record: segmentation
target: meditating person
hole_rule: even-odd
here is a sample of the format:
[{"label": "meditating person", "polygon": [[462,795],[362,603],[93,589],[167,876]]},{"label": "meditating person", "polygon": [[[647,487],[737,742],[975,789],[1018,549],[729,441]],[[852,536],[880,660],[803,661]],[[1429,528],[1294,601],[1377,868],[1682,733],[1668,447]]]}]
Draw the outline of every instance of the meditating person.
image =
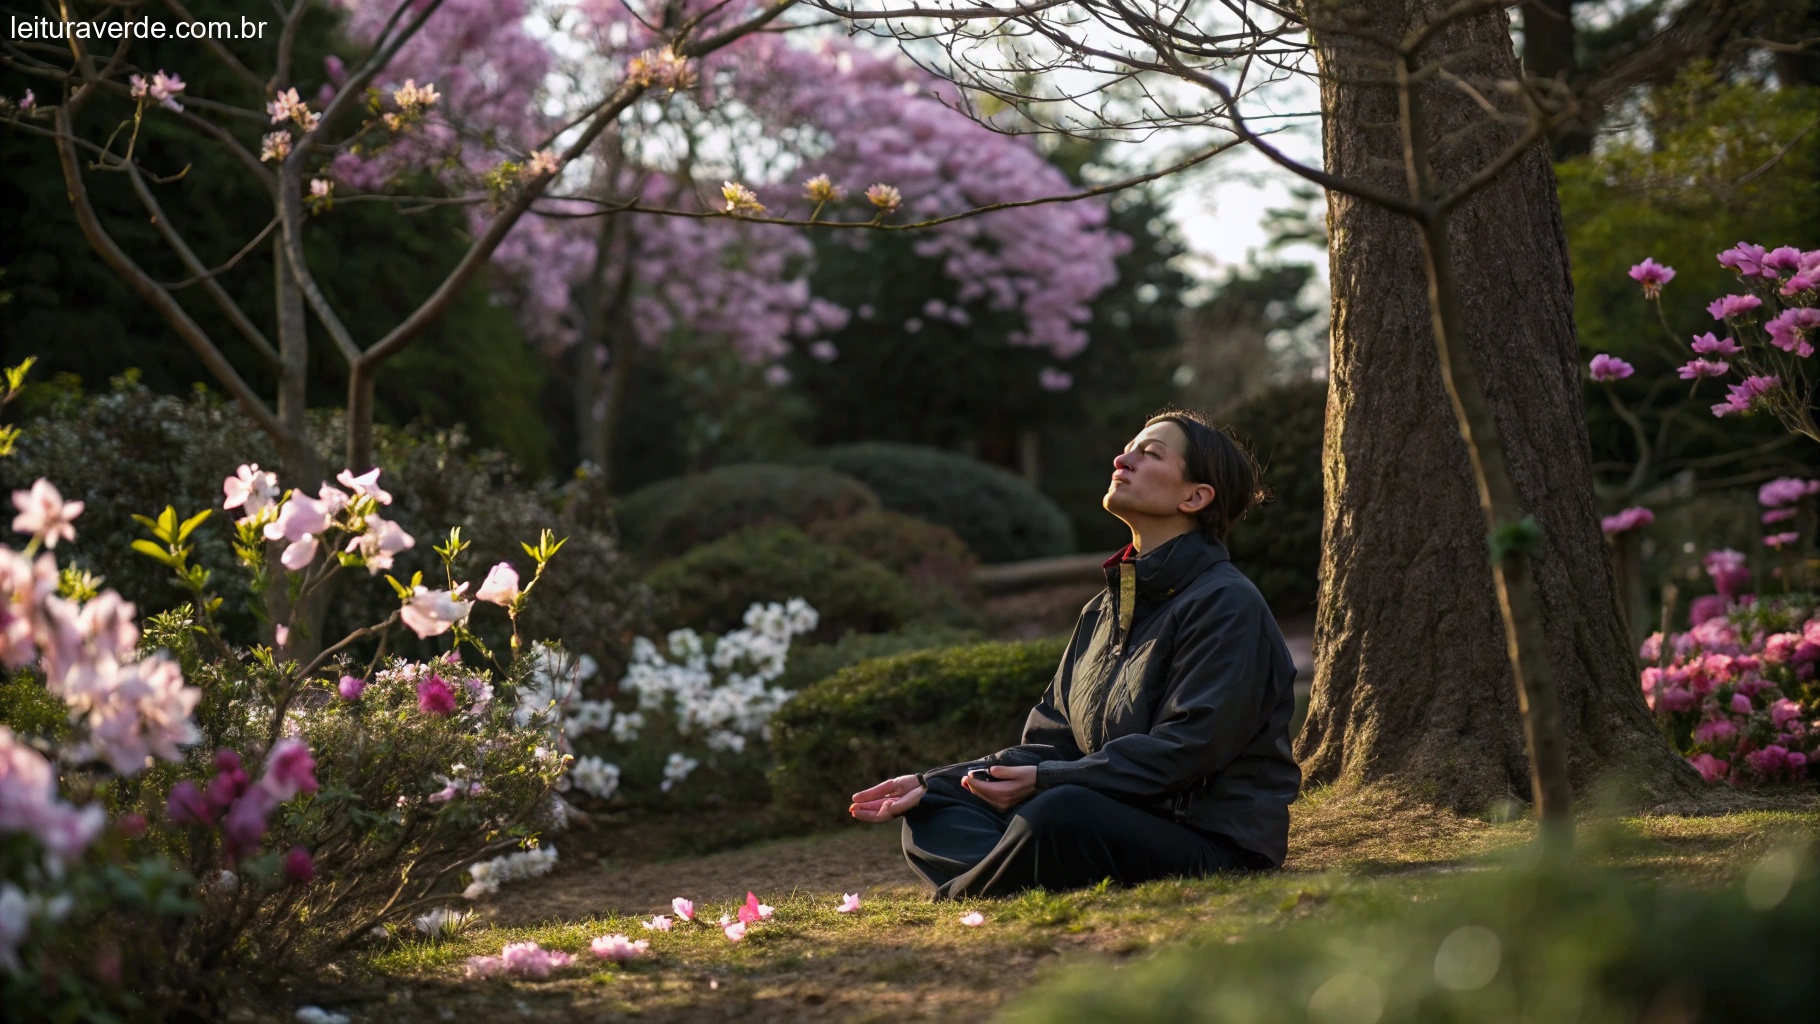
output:
[{"label": "meditating person", "polygon": [[902,846],[911,867],[934,887],[936,899],[1002,895],[1033,887],[1060,890],[1094,885],[1107,878],[1124,885],[1160,878],[1279,867],[1287,854],[1288,806],[1297,796],[1301,775],[1289,749],[1295,667],[1274,618],[1256,587],[1232,564],[1223,542],[1229,529],[1256,503],[1258,469],[1248,453],[1200,414],[1170,410],[1153,417],[1117,457],[1102,505],[1131,529],[1131,543],[1103,564],[1107,587],[1085,605],[1052,681],[1026,719],[1020,744],[982,758],[888,780],[852,796],[851,815],[867,823],[902,819]]}]

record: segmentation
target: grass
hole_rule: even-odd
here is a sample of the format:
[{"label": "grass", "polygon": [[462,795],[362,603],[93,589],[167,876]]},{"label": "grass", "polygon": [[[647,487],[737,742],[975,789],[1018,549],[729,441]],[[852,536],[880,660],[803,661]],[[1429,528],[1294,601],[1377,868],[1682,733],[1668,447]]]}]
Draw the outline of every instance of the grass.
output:
[{"label": "grass", "polygon": [[[935,904],[906,880],[869,885],[858,913],[838,914],[839,891],[758,892],[777,908],[774,919],[754,926],[743,943],[731,944],[715,926],[681,923],[669,933],[645,932],[641,913],[595,914],[599,892],[584,869],[529,883],[542,920],[480,926],[455,939],[376,942],[246,1018],[280,1020],[307,1001],[342,1010],[358,1021],[489,1021],[530,1015],[546,1021],[688,1021],[728,1019],[812,1021],[982,1021],[1046,973],[1104,969],[1158,948],[1185,943],[1238,941],[1293,920],[1359,913],[1381,915],[1429,898],[1450,872],[1493,869],[1531,836],[1530,825],[1461,818],[1406,803],[1318,795],[1299,807],[1290,870],[1254,876],[1162,881],[1125,889],[1106,886],[1064,894],[1034,892],[1007,899]],[[1820,840],[1820,807],[1700,817],[1614,817],[1584,821],[1582,848],[1587,859],[1659,879],[1700,885],[1733,881],[1779,844]],[[828,859],[858,856],[852,832],[765,843],[751,851],[642,865],[688,893],[694,871],[700,885],[726,886],[727,871],[810,862],[838,876]],[[577,955],[577,965],[546,980],[465,979],[464,961],[525,939]],[[651,940],[649,956],[626,964],[608,964],[589,953],[590,938],[616,932]],[[732,898],[698,901],[698,917],[710,922],[737,906]],[[987,919],[981,927],[964,926],[959,917],[975,909]],[[510,886],[498,899],[494,920],[514,902]],[[859,839],[886,844],[895,834],[877,830]],[[604,876],[628,869],[607,859]],[[864,863],[881,880],[876,857]]]}]

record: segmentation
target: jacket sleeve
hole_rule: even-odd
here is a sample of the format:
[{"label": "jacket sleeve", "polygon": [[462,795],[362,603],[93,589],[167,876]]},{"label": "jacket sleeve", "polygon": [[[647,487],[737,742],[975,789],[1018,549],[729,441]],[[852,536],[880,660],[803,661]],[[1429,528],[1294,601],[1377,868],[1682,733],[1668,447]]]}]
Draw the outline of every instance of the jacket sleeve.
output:
[{"label": "jacket sleeve", "polygon": [[1061,709],[1061,689],[1071,672],[1076,653],[1091,635],[1095,618],[1084,609],[1054,675],[1039,701],[1027,715],[1020,744],[977,759],[920,772],[921,777],[953,775],[958,776],[975,767],[995,765],[1030,766],[1053,760],[1072,760],[1081,756],[1071,725]]},{"label": "jacket sleeve", "polygon": [[1116,797],[1144,800],[1177,791],[1225,768],[1240,754],[1259,728],[1262,710],[1272,683],[1272,651],[1264,626],[1265,607],[1240,589],[1224,589],[1213,594],[1197,608],[1184,608],[1164,681],[1164,693],[1151,730],[1114,738],[1094,753],[1074,758],[1046,759],[1039,764],[1035,785],[1038,791],[1062,784],[1080,785]]}]

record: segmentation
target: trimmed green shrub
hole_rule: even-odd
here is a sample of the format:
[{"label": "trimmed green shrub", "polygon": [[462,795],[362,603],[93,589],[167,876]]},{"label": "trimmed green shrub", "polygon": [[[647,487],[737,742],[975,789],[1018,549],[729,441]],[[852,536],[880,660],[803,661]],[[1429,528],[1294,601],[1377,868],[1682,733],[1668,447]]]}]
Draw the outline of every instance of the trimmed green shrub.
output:
[{"label": "trimmed green shrub", "polygon": [[922,605],[906,581],[884,567],[840,547],[815,541],[792,524],[751,526],[694,549],[655,568],[646,579],[655,599],[669,608],[668,620],[717,634],[738,627],[750,604],[802,597],[822,616],[815,637],[833,640],[848,631],[884,633],[916,617]]},{"label": "trimmed green shrub", "polygon": [[804,527],[822,520],[846,517],[880,508],[880,498],[861,482],[828,468],[751,463],[721,467],[707,472],[663,480],[635,491],[618,504],[618,521],[629,546],[672,557],[748,526],[781,521]]},{"label": "trimmed green shrub", "polygon": [[1229,533],[1228,546],[1235,564],[1254,582],[1274,612],[1281,617],[1314,608],[1320,556],[1324,493],[1322,471],[1323,434],[1327,389],[1325,382],[1303,381],[1279,386],[1227,409],[1220,419],[1243,441],[1250,443],[1264,471],[1262,480],[1274,493],[1274,498],[1254,510]]},{"label": "trimmed green shrub", "polygon": [[905,654],[857,663],[807,688],[780,709],[772,721],[772,747],[776,763],[771,776],[773,797],[780,812],[819,822],[844,821],[850,794],[883,779],[991,753],[1017,743],[1025,718],[1053,676],[1066,643],[1061,638],[985,644]]},{"label": "trimmed green shrub", "polygon": [[865,661],[918,651],[943,649],[984,642],[987,638],[982,631],[945,625],[913,625],[890,633],[849,633],[830,644],[799,644],[791,648],[785,671],[775,685],[790,691],[800,691],[852,665]]},{"label": "trimmed green shrub", "polygon": [[885,508],[951,528],[983,562],[996,563],[1071,553],[1074,548],[1073,530],[1067,517],[1056,503],[1019,476],[977,460],[935,448],[894,443],[870,442],[820,449],[805,456],[805,461],[827,466],[861,481],[876,492]]},{"label": "trimmed green shrub", "polygon": [[1337,912],[1233,941],[1184,947],[1117,971],[1078,970],[1036,989],[1004,1017],[1015,1024],[1150,1022],[1374,1022],[1380,1024],[1514,1024],[1525,1021],[1576,1021],[1582,1024],[1631,1024],[1638,1021],[1696,1021],[1719,1024],[1810,1019],[1820,1000],[1820,973],[1813,969],[1814,950],[1820,947],[1820,885],[1806,856],[1785,848],[1768,854],[1736,889],[1711,890],[1656,885],[1582,863],[1555,869],[1505,868],[1437,881],[1432,896],[1412,905],[1406,893],[1379,893],[1359,883],[1314,881],[1300,898],[1328,904]]},{"label": "trimmed green shrub", "polygon": [[963,541],[950,529],[902,513],[880,510],[811,524],[806,531],[813,539],[839,546],[882,565],[905,578],[924,604],[919,618],[963,629],[985,628],[986,623],[981,596],[972,578],[978,563]]}]

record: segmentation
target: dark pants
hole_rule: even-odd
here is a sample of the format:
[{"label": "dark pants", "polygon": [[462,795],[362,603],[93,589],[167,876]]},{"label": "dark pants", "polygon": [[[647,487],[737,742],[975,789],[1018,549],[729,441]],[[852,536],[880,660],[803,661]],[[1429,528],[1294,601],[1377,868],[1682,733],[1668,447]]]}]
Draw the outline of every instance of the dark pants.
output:
[{"label": "dark pants", "polygon": [[935,888],[935,899],[1004,895],[1035,887],[1056,891],[1092,886],[1106,878],[1127,885],[1171,876],[1199,876],[1222,870],[1245,869],[1238,851],[1180,824],[1080,786],[1064,785],[1048,789],[1004,813],[965,789],[951,776],[928,778],[928,791],[918,805],[903,816],[902,845],[909,864]]}]

